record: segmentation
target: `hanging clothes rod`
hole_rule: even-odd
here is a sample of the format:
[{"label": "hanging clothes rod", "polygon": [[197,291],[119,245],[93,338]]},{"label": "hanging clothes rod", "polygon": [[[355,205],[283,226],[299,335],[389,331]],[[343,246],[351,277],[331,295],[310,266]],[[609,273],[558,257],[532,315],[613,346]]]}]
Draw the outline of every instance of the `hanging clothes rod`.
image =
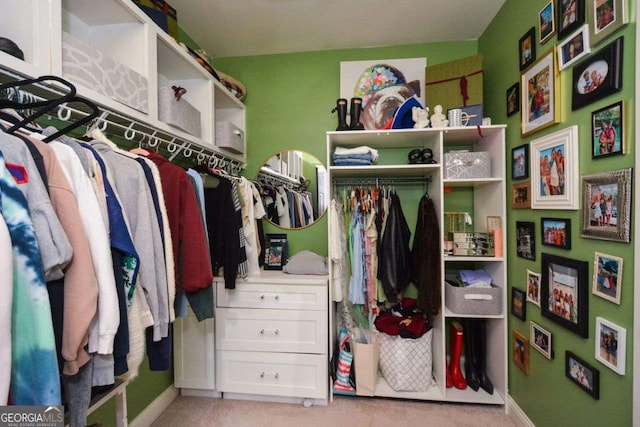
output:
[{"label": "hanging clothes rod", "polygon": [[275,186],[281,185],[285,187],[290,189],[295,190],[301,187],[301,183],[297,180],[293,178],[279,173],[269,168],[263,166],[260,170],[258,176],[258,182],[265,182]]},{"label": "hanging clothes rod", "polygon": [[[195,161],[200,164],[206,164],[210,167],[223,170],[236,177],[247,165],[243,162],[178,136],[169,131],[161,130],[151,125],[100,105],[101,114],[87,125],[85,134],[89,134],[94,129],[98,129],[106,134],[130,141],[132,146],[136,144],[140,147],[150,147],[157,151],[164,148],[169,154],[168,160],[172,161],[179,156],[190,161]],[[52,84],[36,83],[30,85],[30,92],[22,89],[7,92],[4,96],[23,97],[31,102],[36,101],[44,101],[54,96],[64,96],[66,92],[62,88]],[[50,116],[64,122],[72,123],[91,114],[88,110],[62,103],[57,110],[57,116]],[[0,83],[24,79],[25,77],[0,67]]]},{"label": "hanging clothes rod", "polygon": [[391,177],[389,178],[334,178],[332,181],[334,185],[342,186],[349,185],[365,185],[369,186],[392,185],[404,185],[427,184],[432,183],[431,177]]}]

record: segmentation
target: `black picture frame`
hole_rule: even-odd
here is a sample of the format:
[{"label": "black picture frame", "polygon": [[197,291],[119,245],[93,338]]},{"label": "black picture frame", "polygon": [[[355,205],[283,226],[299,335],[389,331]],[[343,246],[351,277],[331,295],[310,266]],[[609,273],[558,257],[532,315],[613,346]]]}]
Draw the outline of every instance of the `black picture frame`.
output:
[{"label": "black picture frame", "polygon": [[520,111],[520,84],[521,83],[517,82],[507,89],[506,94],[506,108],[507,116],[510,116]]},{"label": "black picture frame", "polygon": [[287,234],[265,234],[265,247],[264,270],[282,270],[287,258],[288,247]]},{"label": "black picture frame", "polygon": [[527,68],[536,61],[536,46],[535,27],[531,27],[519,40],[519,65],[521,72]]},{"label": "black picture frame", "polygon": [[526,293],[522,290],[514,287],[512,288],[511,307],[511,314],[524,322],[526,319]]},{"label": "black picture frame", "polygon": [[573,67],[572,86],[572,110],[576,110],[596,101],[620,91],[622,87],[623,36],[615,40],[590,56]]},{"label": "black picture frame", "polygon": [[584,338],[588,338],[588,262],[576,260],[546,253],[542,253],[541,292],[541,310],[542,316],[546,317],[578,335]]},{"label": "black picture frame", "polygon": [[536,252],[535,243],[535,223],[526,221],[516,221],[517,257],[535,261]]},{"label": "black picture frame", "polygon": [[571,249],[571,219],[559,218],[541,217],[541,244],[547,246],[555,247],[563,249]]},{"label": "black picture frame", "polygon": [[585,23],[585,0],[558,0],[557,5],[557,14],[556,18],[557,26],[557,35],[558,41],[563,39]]},{"label": "black picture frame", "polygon": [[625,131],[624,104],[622,100],[592,112],[592,159],[597,159],[605,157],[624,154],[625,150]]},{"label": "black picture frame", "polygon": [[588,394],[596,400],[599,400],[600,379],[599,375],[599,371],[572,352],[566,349],[565,354],[565,373],[566,377],[577,385]]},{"label": "black picture frame", "polygon": [[543,44],[550,40],[553,35],[556,34],[555,15],[554,4],[553,0],[547,3],[538,15],[539,27],[540,43]]},{"label": "black picture frame", "polygon": [[523,144],[512,149],[512,180],[521,180],[529,178],[529,144]]}]

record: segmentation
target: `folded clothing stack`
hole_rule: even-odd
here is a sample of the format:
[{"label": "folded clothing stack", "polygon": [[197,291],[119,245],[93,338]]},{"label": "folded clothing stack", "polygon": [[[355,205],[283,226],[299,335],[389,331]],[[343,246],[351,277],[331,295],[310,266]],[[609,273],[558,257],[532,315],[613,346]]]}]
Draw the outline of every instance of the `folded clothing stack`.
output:
[{"label": "folded clothing stack", "polygon": [[480,269],[478,270],[459,270],[457,279],[460,285],[464,287],[491,287],[492,279],[484,270]]},{"label": "folded clothing stack", "polygon": [[378,150],[365,146],[362,146],[349,149],[337,146],[333,154],[333,163],[337,166],[359,166],[370,165],[376,163],[378,159]]}]

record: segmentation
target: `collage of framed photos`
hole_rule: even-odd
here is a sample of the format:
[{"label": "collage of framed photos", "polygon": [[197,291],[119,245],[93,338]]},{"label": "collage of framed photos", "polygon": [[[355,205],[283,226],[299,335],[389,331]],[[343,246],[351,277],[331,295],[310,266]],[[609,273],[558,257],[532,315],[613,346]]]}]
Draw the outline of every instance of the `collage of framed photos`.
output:
[{"label": "collage of framed photos", "polygon": [[[516,256],[536,262],[536,242],[556,253],[541,253],[540,273],[527,268],[524,289],[512,288],[511,315],[526,322],[527,302],[539,307],[541,316],[585,339],[589,333],[589,286],[593,295],[620,306],[623,268],[623,258],[595,251],[593,262],[593,275],[589,276],[589,262],[564,256],[556,250],[572,250],[572,231],[584,238],[630,243],[630,217],[633,169],[627,168],[589,174],[580,174],[578,130],[581,124],[574,124],[516,146],[511,151],[512,209],[555,210],[558,214],[540,216],[539,221],[515,221]],[[508,117],[520,112],[521,136],[528,137],[541,130],[561,123],[560,110],[566,110],[560,92],[560,73],[567,73],[565,80],[571,81],[570,102],[572,112],[607,98],[614,98],[612,102],[591,111],[589,144],[592,161],[625,154],[625,116],[624,101],[615,97],[622,89],[624,36],[611,37],[628,24],[627,0],[550,0],[538,13],[538,25],[527,30],[518,42],[520,80],[509,87],[506,93],[506,111]],[[620,375],[625,375],[626,329],[601,317],[596,317],[595,359]],[[529,321],[529,334],[513,329],[512,354],[515,365],[529,376],[529,349],[533,348],[550,360],[554,358],[552,332],[543,325]],[[595,399],[599,399],[600,374],[597,368],[567,349],[564,353],[566,376]],[[561,211],[580,211],[580,224],[575,224]],[[557,44],[541,52],[541,47],[556,35]]]}]

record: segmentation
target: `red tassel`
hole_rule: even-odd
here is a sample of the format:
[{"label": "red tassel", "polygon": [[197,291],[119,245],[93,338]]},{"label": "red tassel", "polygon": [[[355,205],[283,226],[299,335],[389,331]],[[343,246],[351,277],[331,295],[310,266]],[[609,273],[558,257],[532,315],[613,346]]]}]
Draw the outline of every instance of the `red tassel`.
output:
[{"label": "red tassel", "polygon": [[465,76],[460,77],[460,91],[463,101],[463,106],[467,106],[468,94],[468,85],[467,80]]}]

